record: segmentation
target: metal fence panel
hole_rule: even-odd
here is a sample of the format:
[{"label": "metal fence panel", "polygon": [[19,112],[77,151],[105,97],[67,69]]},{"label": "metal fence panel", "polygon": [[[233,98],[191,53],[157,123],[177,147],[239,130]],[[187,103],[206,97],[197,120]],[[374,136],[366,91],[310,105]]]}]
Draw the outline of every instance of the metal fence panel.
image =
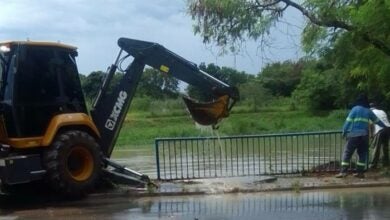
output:
[{"label": "metal fence panel", "polygon": [[268,175],[291,174],[307,172],[312,172],[335,171],[339,168],[344,142],[340,131],[329,131],[325,132],[313,132],[278,134],[233,136],[225,137],[173,138],[163,138],[155,140],[155,146],[157,169],[157,176],[159,180],[191,179],[198,178],[225,177],[259,175]]}]

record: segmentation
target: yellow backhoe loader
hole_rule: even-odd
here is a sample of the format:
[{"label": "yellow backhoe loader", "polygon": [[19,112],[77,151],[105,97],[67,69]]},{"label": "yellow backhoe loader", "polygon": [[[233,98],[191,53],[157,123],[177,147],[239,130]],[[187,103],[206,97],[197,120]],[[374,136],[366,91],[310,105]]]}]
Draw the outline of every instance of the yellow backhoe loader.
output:
[{"label": "yellow backhoe loader", "polygon": [[[198,69],[197,65],[186,60],[156,43],[125,38],[121,38],[117,41],[120,48],[118,56],[107,72],[91,110],[88,112],[82,91],[75,59],[77,55],[77,48],[72,46],[59,43],[24,41],[10,41],[0,43],[0,176],[2,188],[43,179],[53,190],[66,195],[82,195],[91,191],[103,175],[113,179],[120,179],[130,184],[143,185],[150,183],[149,177],[118,164],[110,159],[119,132],[121,128],[145,66],[149,66],[210,93],[215,97],[216,102],[208,103],[199,103],[189,99],[184,99],[194,119],[203,125],[213,125],[226,116],[239,97],[237,89]],[[124,76],[117,85],[113,85],[113,91],[107,91],[115,73],[120,70],[119,65],[130,56],[134,60],[123,70]]]}]

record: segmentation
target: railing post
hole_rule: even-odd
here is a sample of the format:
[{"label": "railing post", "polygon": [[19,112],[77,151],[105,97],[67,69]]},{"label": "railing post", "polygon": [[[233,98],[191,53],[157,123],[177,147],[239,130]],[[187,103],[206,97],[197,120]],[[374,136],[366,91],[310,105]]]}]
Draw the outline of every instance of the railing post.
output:
[{"label": "railing post", "polygon": [[161,180],[160,171],[160,167],[159,152],[159,143],[158,145],[159,140],[157,138],[155,141],[155,155],[156,159],[157,175],[157,179],[160,180]]}]

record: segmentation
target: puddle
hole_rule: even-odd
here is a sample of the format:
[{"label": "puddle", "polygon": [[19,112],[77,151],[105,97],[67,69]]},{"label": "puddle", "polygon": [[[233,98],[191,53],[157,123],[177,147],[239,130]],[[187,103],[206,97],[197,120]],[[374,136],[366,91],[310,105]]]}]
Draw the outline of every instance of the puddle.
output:
[{"label": "puddle", "polygon": [[172,197],[132,198],[97,198],[91,197],[87,200],[46,206],[40,208],[34,207],[21,210],[0,210],[0,220],[7,219],[40,219],[44,218],[67,219],[192,219],[286,219],[292,220],[311,219],[389,219],[390,213],[390,188],[386,187],[368,188],[318,191],[307,191],[300,193],[289,193],[285,192],[277,193],[226,194],[218,195]]}]

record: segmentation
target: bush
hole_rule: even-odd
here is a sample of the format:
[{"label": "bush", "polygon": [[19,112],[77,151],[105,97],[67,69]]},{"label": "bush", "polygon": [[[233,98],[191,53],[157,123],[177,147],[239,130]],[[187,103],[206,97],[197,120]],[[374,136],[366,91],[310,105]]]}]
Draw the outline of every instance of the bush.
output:
[{"label": "bush", "polygon": [[331,111],[327,117],[330,120],[345,120],[346,116],[347,118],[348,112],[347,110],[334,110],[332,111]]},{"label": "bush", "polygon": [[330,110],[335,109],[340,98],[341,90],[342,92],[341,83],[342,81],[340,72],[336,70],[332,69],[321,72],[317,70],[313,69],[304,70],[304,74],[301,82],[293,93],[293,97],[300,103],[306,106],[308,110],[314,112],[320,110]]},{"label": "bush", "polygon": [[137,97],[133,99],[130,109],[132,110],[130,111],[148,111],[150,107],[150,102],[151,104],[152,100],[150,97],[145,97],[139,98],[141,97]]},{"label": "bush", "polygon": [[165,100],[155,100],[150,103],[149,110],[151,114],[152,117],[165,116],[182,116],[186,114],[186,108],[183,101],[180,99],[169,99]]}]

